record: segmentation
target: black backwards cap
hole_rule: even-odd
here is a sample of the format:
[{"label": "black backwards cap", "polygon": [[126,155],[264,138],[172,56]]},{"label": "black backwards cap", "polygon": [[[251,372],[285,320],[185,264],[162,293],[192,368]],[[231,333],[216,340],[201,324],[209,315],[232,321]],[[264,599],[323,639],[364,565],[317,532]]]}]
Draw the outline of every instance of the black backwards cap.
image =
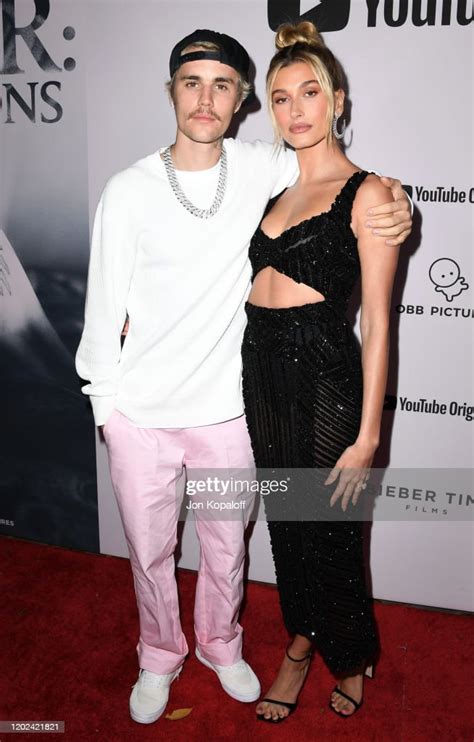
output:
[{"label": "black backwards cap", "polygon": [[[249,82],[250,58],[244,47],[235,39],[227,35],[207,29],[195,31],[178,42],[172,50],[169,62],[170,76],[172,77],[183,63],[205,59],[215,60],[232,67],[241,75],[244,81]],[[210,42],[216,45],[219,49],[201,49],[182,54],[182,50],[191,45],[199,42]],[[255,98],[252,94],[243,102],[248,103],[250,98]]]}]

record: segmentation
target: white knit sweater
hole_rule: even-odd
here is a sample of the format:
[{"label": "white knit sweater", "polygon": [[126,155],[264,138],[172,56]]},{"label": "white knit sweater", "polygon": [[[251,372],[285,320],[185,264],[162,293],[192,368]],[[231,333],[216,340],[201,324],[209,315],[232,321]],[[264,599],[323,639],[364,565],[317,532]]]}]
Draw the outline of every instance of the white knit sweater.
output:
[{"label": "white knit sweater", "polygon": [[[76,368],[81,378],[90,382],[82,390],[91,398],[96,424],[104,424],[115,407],[137,426],[179,428],[206,425],[231,419],[243,414],[240,349],[245,322],[244,304],[250,288],[248,245],[268,200],[296,179],[298,171],[294,152],[276,151],[272,145],[261,142],[247,143],[227,138],[225,145],[228,157],[228,180],[224,199],[218,212],[208,220],[192,216],[178,201],[170,186],[158,151],[110,178],[99,201],[93,230],[84,329],[76,358]],[[207,208],[215,197],[219,167],[203,171],[178,171],[178,178],[187,197],[198,207]],[[120,342],[121,330],[128,313],[131,325],[122,350]]]}]

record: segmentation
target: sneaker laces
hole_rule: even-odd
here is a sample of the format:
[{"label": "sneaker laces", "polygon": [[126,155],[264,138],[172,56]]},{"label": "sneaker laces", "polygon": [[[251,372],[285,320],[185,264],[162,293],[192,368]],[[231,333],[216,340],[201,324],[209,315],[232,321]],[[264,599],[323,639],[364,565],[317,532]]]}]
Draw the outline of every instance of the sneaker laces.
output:
[{"label": "sneaker laces", "polygon": [[160,688],[166,686],[169,682],[169,678],[171,674],[159,675],[147,670],[141,669],[138,680],[139,684],[144,688]]}]

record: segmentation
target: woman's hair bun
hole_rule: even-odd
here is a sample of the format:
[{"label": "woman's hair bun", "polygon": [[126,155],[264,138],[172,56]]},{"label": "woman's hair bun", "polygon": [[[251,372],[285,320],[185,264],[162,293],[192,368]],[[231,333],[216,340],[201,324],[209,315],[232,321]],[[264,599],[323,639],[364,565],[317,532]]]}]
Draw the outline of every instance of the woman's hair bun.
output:
[{"label": "woman's hair bun", "polygon": [[277,30],[275,40],[276,49],[280,50],[292,46],[296,43],[301,43],[320,48],[325,46],[324,42],[315,25],[309,21],[302,21],[296,24],[286,23],[281,25]]}]

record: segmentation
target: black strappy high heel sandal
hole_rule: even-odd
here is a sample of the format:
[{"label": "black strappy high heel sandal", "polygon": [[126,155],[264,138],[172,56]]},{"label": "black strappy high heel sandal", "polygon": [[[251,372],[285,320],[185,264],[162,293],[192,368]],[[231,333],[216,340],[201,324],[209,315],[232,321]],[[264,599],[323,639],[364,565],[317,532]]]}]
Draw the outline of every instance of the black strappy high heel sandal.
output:
[{"label": "black strappy high heel sandal", "polygon": [[[333,692],[336,692],[347,700],[354,705],[354,710],[351,714],[346,714],[336,710],[332,705],[331,700],[329,700],[329,706],[332,711],[342,718],[348,718],[352,716],[359,710],[363,703],[363,698],[361,698],[360,702],[356,702],[352,697],[341,690],[336,683],[336,685],[333,690]],[[364,675],[372,679],[374,676],[374,665],[370,665],[365,668]]]},{"label": "black strappy high heel sandal", "polygon": [[[297,706],[297,702],[292,703],[290,702],[282,701],[266,697],[259,702],[266,702],[276,704],[283,706],[289,710],[289,714],[285,717],[279,717],[276,719],[271,718],[267,718],[262,714],[257,714],[257,719],[267,722],[275,723],[279,723],[283,721],[287,718],[296,710]],[[288,651],[288,646],[285,651],[287,657],[293,662],[302,662],[306,660],[311,659],[312,654],[311,650],[304,658],[296,659],[291,657]]]}]

